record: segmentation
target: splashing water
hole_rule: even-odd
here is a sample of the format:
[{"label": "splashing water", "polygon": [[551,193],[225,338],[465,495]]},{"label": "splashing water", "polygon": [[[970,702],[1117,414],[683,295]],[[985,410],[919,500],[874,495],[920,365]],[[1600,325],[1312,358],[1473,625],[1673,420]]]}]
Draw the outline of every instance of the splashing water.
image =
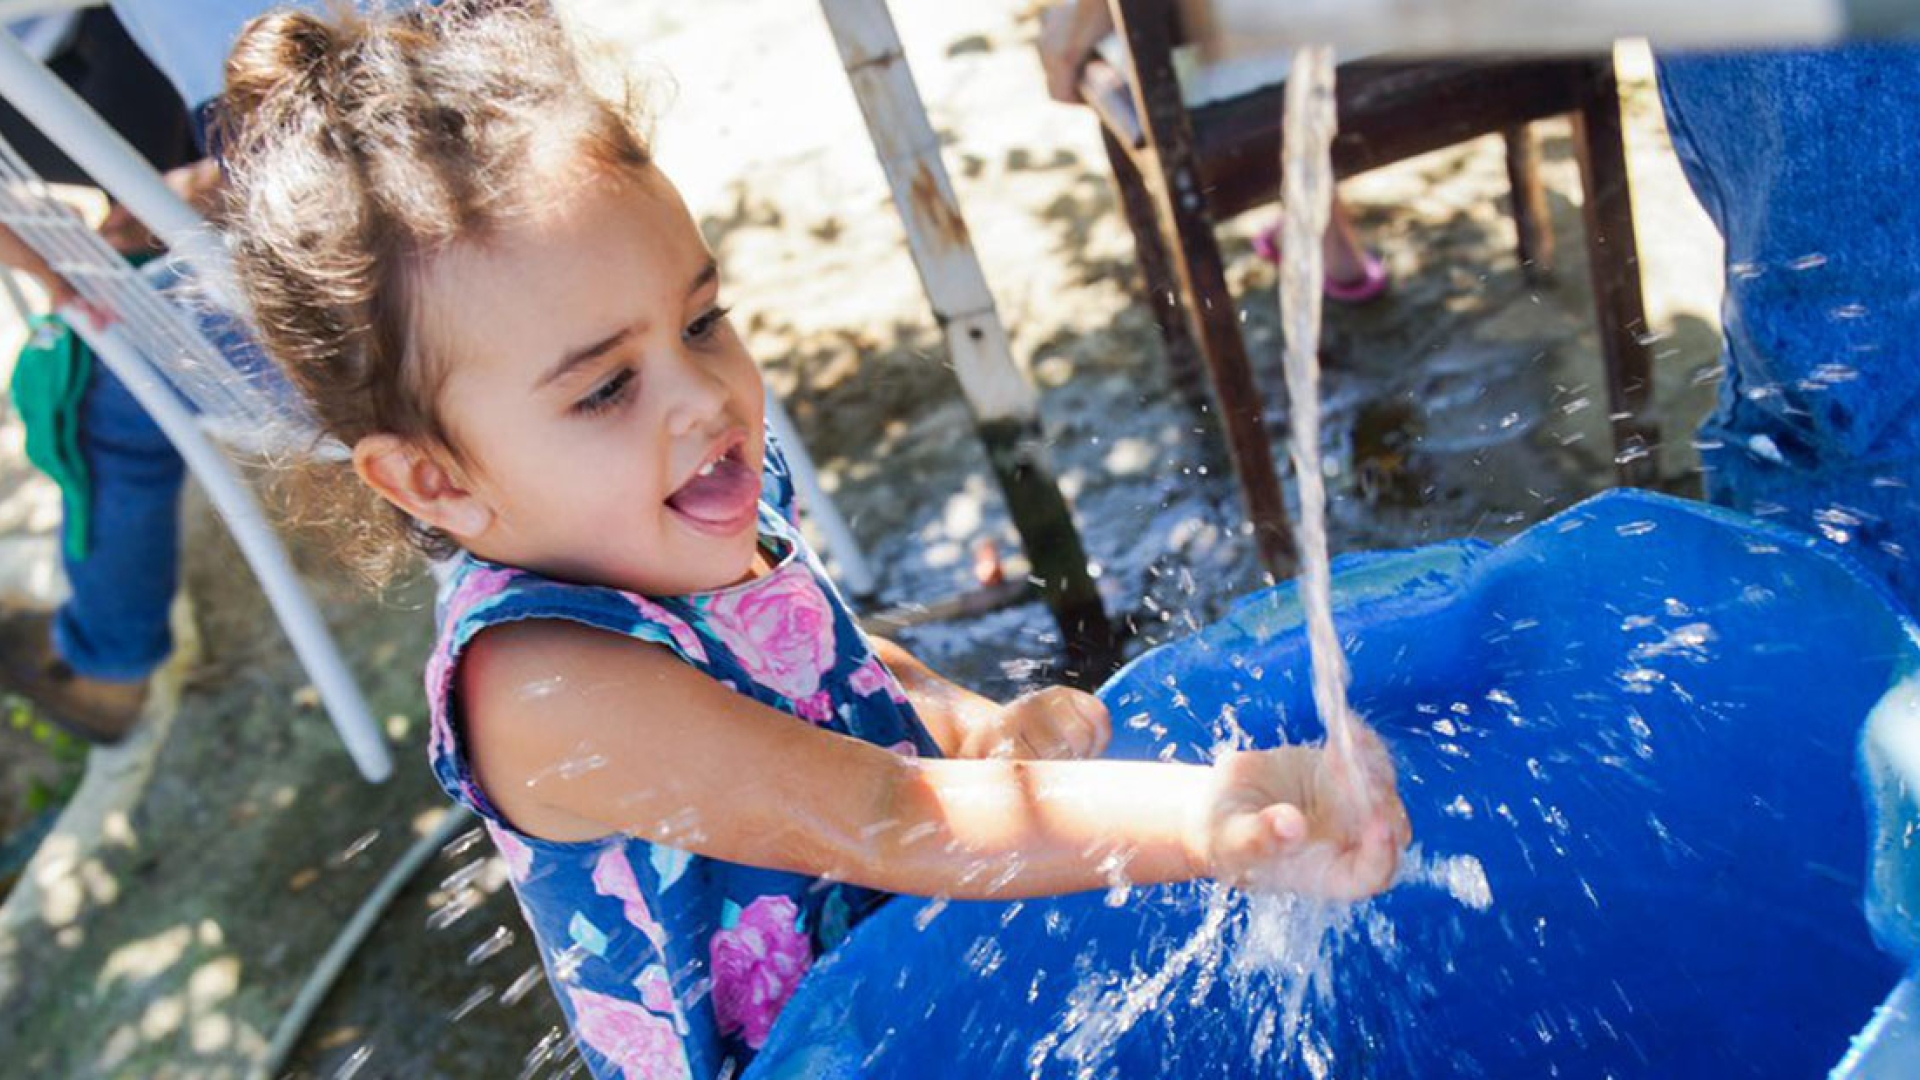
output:
[{"label": "splashing water", "polygon": [[[1330,1001],[1335,954],[1356,929],[1373,946],[1391,951],[1395,935],[1383,916],[1364,905],[1335,904],[1295,895],[1248,895],[1208,885],[1206,916],[1197,930],[1154,971],[1136,970],[1123,979],[1085,981],[1075,994],[1064,1026],[1034,1046],[1029,1063],[1036,1077],[1049,1057],[1073,1063],[1080,1076],[1097,1075],[1122,1036],[1189,984],[1197,1002],[1216,978],[1227,977],[1239,1001],[1262,1016],[1252,1053],[1257,1061],[1276,1048],[1289,1061],[1296,1055],[1314,1077],[1333,1074],[1332,1050],[1310,1030],[1308,1003]],[[1318,351],[1324,271],[1321,241],[1330,222],[1333,191],[1330,151],[1335,129],[1333,52],[1326,46],[1297,50],[1286,89],[1280,298],[1286,339],[1284,366],[1290,401],[1290,447],[1298,489],[1299,589],[1307,623],[1315,704],[1327,732],[1327,745],[1355,811],[1368,811],[1374,793],[1361,774],[1355,746],[1362,723],[1347,701],[1348,668],[1332,615],[1325,481],[1321,458]],[[1416,849],[1406,854],[1398,883],[1436,887],[1470,910],[1483,911],[1492,904],[1491,889],[1480,863],[1470,856],[1426,858]]]},{"label": "splashing water", "polygon": [[[1247,1062],[1298,1062],[1313,1078],[1341,1075],[1332,1042],[1331,1011],[1339,999],[1334,974],[1343,951],[1365,947],[1391,959],[1400,947],[1394,923],[1375,907],[1323,901],[1297,894],[1252,894],[1210,884],[1202,886],[1204,912],[1196,928],[1156,966],[1136,968],[1124,974],[1091,969],[1071,994],[1062,1025],[1036,1042],[1027,1056],[1030,1078],[1058,1074],[1047,1067],[1050,1061],[1067,1063],[1076,1078],[1108,1077],[1121,1040],[1138,1026],[1160,1016],[1187,1016],[1208,997],[1216,981],[1225,983],[1237,1008],[1257,1020]],[[1445,893],[1468,911],[1486,912],[1494,898],[1483,866],[1472,856],[1428,857],[1415,846],[1404,858],[1397,887],[1428,887]]]}]

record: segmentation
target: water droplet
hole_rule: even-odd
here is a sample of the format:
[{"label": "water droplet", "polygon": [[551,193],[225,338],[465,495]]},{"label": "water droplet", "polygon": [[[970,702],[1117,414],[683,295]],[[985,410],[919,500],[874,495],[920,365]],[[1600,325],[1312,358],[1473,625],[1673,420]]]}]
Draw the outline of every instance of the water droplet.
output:
[{"label": "water droplet", "polygon": [[335,854],[329,861],[329,866],[335,869],[345,866],[380,838],[381,829],[375,828],[359,836],[340,852]]},{"label": "water droplet", "polygon": [[333,1080],[352,1080],[360,1073],[372,1056],[372,1045],[362,1044],[354,1049],[333,1075]]},{"label": "water droplet", "polygon": [[441,849],[441,856],[448,859],[455,859],[467,853],[478,843],[484,835],[484,830],[477,826],[456,837]]},{"label": "water droplet", "polygon": [[497,955],[512,945],[515,939],[513,933],[505,926],[495,927],[493,932],[470,950],[466,957],[466,963],[470,966],[476,966]]},{"label": "water droplet", "polygon": [[912,922],[916,930],[924,932],[932,922],[936,918],[945,910],[949,903],[948,899],[944,897],[937,897],[930,900],[913,914]]},{"label": "water droplet", "polygon": [[476,1009],[494,996],[494,987],[490,984],[485,984],[475,989],[449,1013],[449,1021],[455,1023],[461,1022]]},{"label": "water droplet", "polygon": [[543,981],[543,970],[538,963],[529,966],[519,974],[500,996],[501,1007],[510,1007],[516,1004]]}]

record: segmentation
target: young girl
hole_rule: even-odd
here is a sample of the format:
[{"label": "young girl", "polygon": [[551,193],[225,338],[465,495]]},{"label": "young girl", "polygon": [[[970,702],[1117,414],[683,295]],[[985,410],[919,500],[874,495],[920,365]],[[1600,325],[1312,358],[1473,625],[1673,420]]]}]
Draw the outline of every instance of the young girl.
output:
[{"label": "young girl", "polygon": [[1344,792],[1320,752],[1302,748],[1224,756],[1214,767],[1096,760],[1111,734],[1107,710],[1091,695],[1054,687],[1001,706],[943,681],[894,644],[863,636],[798,533],[785,465],[764,433],[762,383],[723,307],[720,272],[674,187],[654,166],[626,114],[589,92],[546,5],[457,1],[368,20],[282,12],[252,23],[231,55],[226,110],[238,267],[267,348],[294,376],[331,433],[352,448],[353,471],[392,508],[355,525],[454,560],[429,677],[432,768],[452,796],[482,814],[505,862],[583,1056],[596,1076],[709,1077],[742,1071],[812,962],[891,893],[1008,898],[1206,877],[1357,898],[1386,887],[1409,836],[1384,751],[1368,744],[1363,798]]}]

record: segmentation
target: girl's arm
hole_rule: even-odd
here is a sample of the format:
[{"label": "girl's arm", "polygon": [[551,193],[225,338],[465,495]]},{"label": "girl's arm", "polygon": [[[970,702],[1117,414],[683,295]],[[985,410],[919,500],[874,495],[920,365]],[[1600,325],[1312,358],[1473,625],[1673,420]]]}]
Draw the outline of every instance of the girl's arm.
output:
[{"label": "girl's arm", "polygon": [[1111,740],[1111,717],[1105,705],[1092,695],[1067,687],[1048,687],[1002,705],[944,678],[896,643],[877,636],[869,638],[878,657],[897,678],[922,721],[947,758],[997,758],[1062,759],[1099,757]]},{"label": "girl's arm", "polygon": [[[976,898],[1046,895],[1102,887],[1119,880],[1152,884],[1209,875],[1245,880],[1329,839],[1350,863],[1303,885],[1331,895],[1365,895],[1386,886],[1403,843],[1380,829],[1342,832],[1314,810],[1310,783],[1289,803],[1214,767],[1127,762],[919,761],[815,727],[728,689],[656,646],[570,624],[529,622],[490,629],[472,643],[460,675],[464,720],[474,766],[490,798],[521,830],[554,840],[585,840],[620,831],[734,862],[842,880],[892,892]],[[1308,751],[1297,750],[1284,772],[1296,782]]]}]

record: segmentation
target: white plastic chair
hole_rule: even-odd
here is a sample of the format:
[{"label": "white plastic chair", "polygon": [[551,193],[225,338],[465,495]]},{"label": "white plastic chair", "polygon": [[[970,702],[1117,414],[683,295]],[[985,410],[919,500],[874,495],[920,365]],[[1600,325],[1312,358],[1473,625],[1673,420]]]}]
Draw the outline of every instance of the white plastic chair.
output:
[{"label": "white plastic chair", "polygon": [[[170,301],[159,294],[88,226],[50,196],[46,185],[4,141],[0,141],[0,220],[38,251],[87,300],[116,314],[113,326],[97,330],[83,313],[64,313],[102,362],[121,380],[179,451],[239,544],[356,766],[369,781],[383,781],[393,770],[388,748],[350,672],[261,509],[225,452],[209,436],[210,431],[245,453],[313,447],[312,426],[288,401],[277,400],[220,352]],[[224,286],[229,273],[225,252],[214,234],[90,108],[7,34],[0,31],[0,93],[94,179],[152,229],[193,272],[196,282],[230,310],[238,310]]]}]

